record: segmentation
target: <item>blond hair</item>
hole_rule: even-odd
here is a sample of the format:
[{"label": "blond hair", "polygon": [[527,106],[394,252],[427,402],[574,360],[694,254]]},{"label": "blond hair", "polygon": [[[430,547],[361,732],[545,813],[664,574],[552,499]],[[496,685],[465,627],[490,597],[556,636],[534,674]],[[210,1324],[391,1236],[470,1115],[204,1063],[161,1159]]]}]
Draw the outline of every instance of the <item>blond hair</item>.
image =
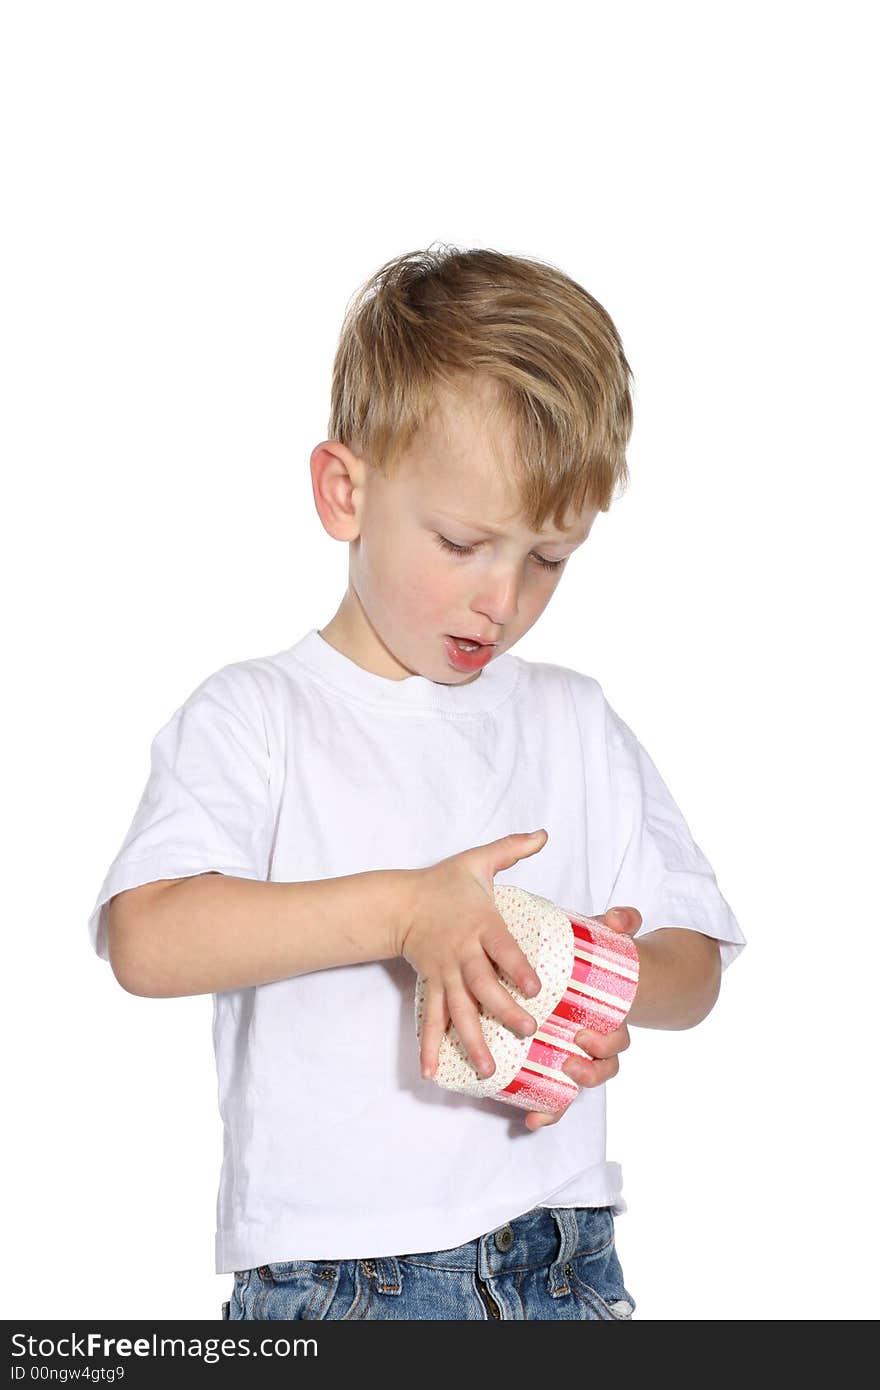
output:
[{"label": "blond hair", "polygon": [[388,478],[435,408],[438,386],[460,391],[476,379],[492,379],[500,408],[512,424],[513,454],[508,466],[528,525],[537,531],[549,517],[562,530],[569,507],[581,514],[587,504],[605,513],[629,480],[625,454],[632,428],[631,372],[615,325],[602,305],[578,284],[553,265],[488,249],[461,249],[434,242],[428,249],[411,252],[388,261],[355,292],[347,307],[333,364],[328,437],[341,442]]}]

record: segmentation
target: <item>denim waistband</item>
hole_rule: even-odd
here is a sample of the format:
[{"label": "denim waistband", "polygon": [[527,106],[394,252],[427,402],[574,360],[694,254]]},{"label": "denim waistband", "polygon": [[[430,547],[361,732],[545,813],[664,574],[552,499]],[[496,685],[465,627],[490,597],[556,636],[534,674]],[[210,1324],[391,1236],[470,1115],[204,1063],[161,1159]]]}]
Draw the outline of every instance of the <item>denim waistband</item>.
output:
[{"label": "denim waistband", "polygon": [[377,1257],[372,1260],[379,1289],[390,1293],[399,1291],[401,1280],[400,1263],[450,1270],[474,1270],[483,1281],[504,1272],[550,1266],[550,1289],[566,1285],[564,1265],[577,1254],[592,1253],[613,1239],[614,1227],[610,1208],[554,1208],[538,1207],[460,1246],[444,1250],[412,1253],[395,1257]]}]

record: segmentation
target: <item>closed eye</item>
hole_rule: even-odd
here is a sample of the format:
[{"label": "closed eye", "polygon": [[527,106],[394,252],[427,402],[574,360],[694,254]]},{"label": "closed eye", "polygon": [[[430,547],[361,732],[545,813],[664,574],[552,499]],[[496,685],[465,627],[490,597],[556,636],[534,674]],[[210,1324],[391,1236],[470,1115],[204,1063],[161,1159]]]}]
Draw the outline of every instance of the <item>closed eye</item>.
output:
[{"label": "closed eye", "polygon": [[[465,546],[460,546],[450,541],[438,533],[434,533],[438,544],[445,550],[450,553],[461,556],[470,555],[477,549],[477,545]],[[552,561],[537,555],[531,556],[540,566],[551,571],[561,569],[568,557],[560,560]]]}]

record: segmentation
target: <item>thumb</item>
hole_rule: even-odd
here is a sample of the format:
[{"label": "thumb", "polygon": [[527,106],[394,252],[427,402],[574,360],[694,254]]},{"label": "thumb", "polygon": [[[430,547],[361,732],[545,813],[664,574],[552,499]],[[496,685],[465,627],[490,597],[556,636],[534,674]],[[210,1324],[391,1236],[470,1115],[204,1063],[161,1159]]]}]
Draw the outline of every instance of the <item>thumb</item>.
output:
[{"label": "thumb", "polygon": [[546,830],[541,829],[530,833],[516,833],[505,836],[489,845],[490,855],[489,872],[493,875],[503,869],[510,867],[522,858],[530,856],[544,847],[548,837]]},{"label": "thumb", "polygon": [[618,933],[633,936],[638,930],[642,924],[642,916],[638,909],[630,907],[612,909],[600,916],[594,918]]}]

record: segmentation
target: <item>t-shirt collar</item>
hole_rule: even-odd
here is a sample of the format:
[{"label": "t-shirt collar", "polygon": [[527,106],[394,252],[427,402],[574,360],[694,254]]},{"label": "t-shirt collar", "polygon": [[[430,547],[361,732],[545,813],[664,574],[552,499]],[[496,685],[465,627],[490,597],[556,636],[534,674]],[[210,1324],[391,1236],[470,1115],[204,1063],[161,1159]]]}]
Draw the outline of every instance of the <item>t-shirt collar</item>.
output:
[{"label": "t-shirt collar", "polygon": [[286,655],[307,668],[315,678],[344,697],[384,708],[452,714],[472,714],[492,710],[508,698],[516,685],[519,673],[519,659],[506,652],[494,657],[475,680],[462,685],[444,684],[419,675],[412,675],[398,680],[378,675],[363,668],[324,639],[317,628],[313,628],[287,651]]}]

